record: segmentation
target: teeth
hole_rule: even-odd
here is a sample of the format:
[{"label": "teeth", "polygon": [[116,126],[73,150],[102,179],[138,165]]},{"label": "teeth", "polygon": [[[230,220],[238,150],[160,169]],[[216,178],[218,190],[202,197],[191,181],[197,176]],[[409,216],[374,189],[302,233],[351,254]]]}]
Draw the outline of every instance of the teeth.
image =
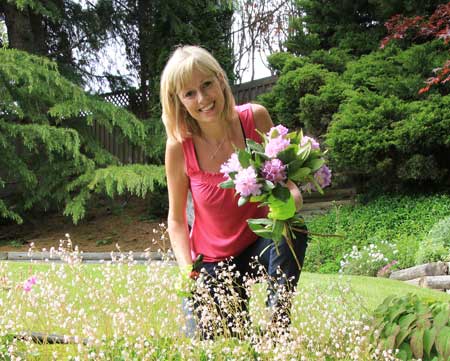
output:
[{"label": "teeth", "polygon": [[214,104],[215,103],[211,103],[211,104],[201,109],[201,111],[207,111],[213,108]]}]

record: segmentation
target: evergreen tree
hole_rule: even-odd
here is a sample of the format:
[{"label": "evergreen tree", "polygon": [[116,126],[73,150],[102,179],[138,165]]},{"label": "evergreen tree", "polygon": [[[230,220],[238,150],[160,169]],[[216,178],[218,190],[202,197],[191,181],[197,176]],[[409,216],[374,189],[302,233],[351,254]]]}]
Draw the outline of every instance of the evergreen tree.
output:
[{"label": "evergreen tree", "polygon": [[354,55],[362,55],[378,48],[380,39],[385,35],[384,23],[392,16],[400,13],[406,16],[428,14],[432,13],[438,4],[444,3],[447,1],[431,0],[426,1],[418,0],[397,0],[393,1],[383,0],[298,0],[299,12],[305,15],[294,19],[292,26],[298,30],[290,38],[287,43],[288,51],[298,55],[309,55],[312,51],[320,49],[325,50],[335,47],[347,49]]},{"label": "evergreen tree", "polygon": [[87,203],[93,193],[105,193],[110,196],[127,192],[143,197],[157,185],[165,185],[163,166],[150,165],[122,165],[118,159],[102,148],[93,136],[92,127],[94,120],[109,130],[117,129],[123,137],[129,139],[132,143],[145,149],[146,133],[144,124],[129,112],[86,93],[80,88],[61,76],[55,63],[45,58],[12,49],[0,49],[0,154],[0,189],[5,188],[0,194],[0,219],[9,219],[21,224],[25,210],[36,209],[46,210],[56,207],[64,207],[64,214],[71,216],[75,223],[84,216]]},{"label": "evergreen tree", "polygon": [[228,0],[163,0],[131,0],[125,3],[113,0],[114,11],[110,27],[115,36],[120,37],[124,44],[131,69],[138,77],[140,91],[149,97],[146,112],[151,114],[153,118],[159,117],[159,78],[163,68],[171,52],[176,45],[184,44],[201,45],[213,53],[232,79],[233,71],[233,51],[230,45],[230,35],[233,10],[232,2]]}]

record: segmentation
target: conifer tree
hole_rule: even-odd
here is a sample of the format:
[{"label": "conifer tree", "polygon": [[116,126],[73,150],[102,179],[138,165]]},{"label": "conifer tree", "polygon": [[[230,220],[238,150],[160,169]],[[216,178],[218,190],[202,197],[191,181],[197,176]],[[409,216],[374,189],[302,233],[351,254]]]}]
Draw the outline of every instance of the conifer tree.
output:
[{"label": "conifer tree", "polygon": [[143,197],[148,192],[152,191],[155,185],[165,185],[164,167],[153,165],[122,165],[118,159],[101,147],[93,135],[92,128],[94,120],[111,131],[115,128],[132,143],[145,149],[146,145],[146,133],[144,124],[132,114],[85,92],[80,88],[60,75],[56,63],[45,58],[14,49],[0,49],[0,219],[9,219],[21,224],[25,210],[36,209],[64,208],[64,214],[72,217],[75,223],[84,217],[87,204],[93,193],[104,193],[112,197],[126,192]]}]

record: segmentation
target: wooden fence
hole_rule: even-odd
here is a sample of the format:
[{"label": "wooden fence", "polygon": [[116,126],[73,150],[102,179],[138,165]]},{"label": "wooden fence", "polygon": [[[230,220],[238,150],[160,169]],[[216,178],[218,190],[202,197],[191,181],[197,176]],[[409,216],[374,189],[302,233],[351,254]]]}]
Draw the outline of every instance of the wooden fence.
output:
[{"label": "wooden fence", "polygon": [[[108,132],[105,127],[94,122],[93,132],[96,138],[104,148],[114,155],[124,164],[135,163],[145,163],[146,161],[143,150],[133,145],[126,139],[119,137],[119,133],[116,128],[112,133]],[[120,91],[118,92],[103,94],[102,97],[107,101],[117,106],[127,109],[132,112],[139,118],[143,119],[149,117],[146,106],[150,94],[143,94],[139,92]],[[277,78],[275,75],[270,77],[264,78],[241,84],[232,86],[232,91],[238,105],[246,103],[255,100],[257,96],[269,91],[276,82]]]}]

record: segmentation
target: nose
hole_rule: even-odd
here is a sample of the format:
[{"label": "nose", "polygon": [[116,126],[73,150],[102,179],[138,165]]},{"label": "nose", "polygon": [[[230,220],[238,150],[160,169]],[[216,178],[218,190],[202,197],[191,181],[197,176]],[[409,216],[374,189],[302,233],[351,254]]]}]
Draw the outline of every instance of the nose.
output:
[{"label": "nose", "polygon": [[198,91],[198,99],[199,103],[201,103],[208,97],[207,92],[206,90],[202,89]]}]

